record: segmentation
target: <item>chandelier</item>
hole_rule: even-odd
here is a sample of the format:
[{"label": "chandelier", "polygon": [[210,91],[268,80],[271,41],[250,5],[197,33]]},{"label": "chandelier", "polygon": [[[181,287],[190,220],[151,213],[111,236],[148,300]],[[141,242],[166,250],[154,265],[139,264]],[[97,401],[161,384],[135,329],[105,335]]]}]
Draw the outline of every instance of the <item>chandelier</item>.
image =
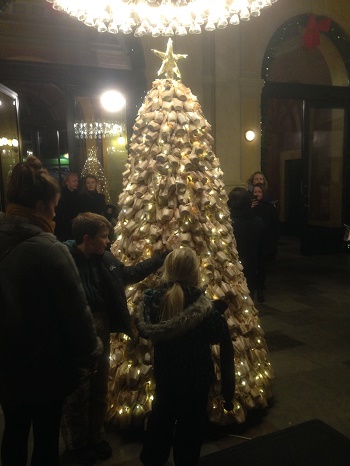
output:
[{"label": "chandelier", "polygon": [[114,122],[98,121],[92,121],[88,122],[84,121],[76,121],[74,125],[75,138],[80,139],[97,139],[110,138],[119,136],[119,137],[123,136],[126,132],[125,127],[122,125]]},{"label": "chandelier", "polygon": [[226,28],[229,24],[236,25],[253,17],[260,16],[261,10],[272,5],[278,0],[47,0],[47,2],[52,3],[55,10],[62,11],[79,20],[88,26],[94,27],[100,32],[104,32],[129,34],[134,31],[136,38],[147,34],[156,37],[161,35],[166,36],[194,34],[200,34],[203,29],[209,31]]}]

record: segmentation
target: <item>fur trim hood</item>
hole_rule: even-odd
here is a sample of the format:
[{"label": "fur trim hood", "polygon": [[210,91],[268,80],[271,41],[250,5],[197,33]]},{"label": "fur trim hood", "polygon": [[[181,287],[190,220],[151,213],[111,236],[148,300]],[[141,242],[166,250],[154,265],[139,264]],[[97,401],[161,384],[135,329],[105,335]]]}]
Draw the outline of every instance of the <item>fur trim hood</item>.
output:
[{"label": "fur trim hood", "polygon": [[[5,214],[0,217],[0,232],[11,235],[16,235],[19,240],[25,240],[43,233],[43,230],[38,226],[30,222],[28,218],[15,215],[9,215]],[[51,237],[55,236],[50,233],[44,233],[50,235]]]},{"label": "fur trim hood", "polygon": [[[180,315],[168,321],[156,323],[152,323],[150,314],[151,310],[147,302],[147,300],[141,303],[136,310],[136,325],[141,336],[154,342],[165,341],[179,337],[201,324],[205,318],[209,315],[213,308],[212,302],[200,291],[199,297],[183,311]],[[148,292],[152,292],[152,290],[145,290],[145,296]]]}]

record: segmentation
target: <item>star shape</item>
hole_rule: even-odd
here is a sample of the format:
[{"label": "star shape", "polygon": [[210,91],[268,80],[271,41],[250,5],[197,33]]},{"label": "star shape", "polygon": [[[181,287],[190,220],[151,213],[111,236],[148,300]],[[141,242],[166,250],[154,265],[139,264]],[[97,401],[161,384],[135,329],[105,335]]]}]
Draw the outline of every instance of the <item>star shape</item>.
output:
[{"label": "star shape", "polygon": [[173,54],[173,43],[170,37],[167,44],[167,48],[165,53],[152,49],[153,52],[163,60],[162,65],[158,72],[158,77],[164,72],[167,78],[174,79],[174,73],[181,80],[181,75],[177,63],[177,61],[182,58],[186,58],[188,56],[184,54]]}]

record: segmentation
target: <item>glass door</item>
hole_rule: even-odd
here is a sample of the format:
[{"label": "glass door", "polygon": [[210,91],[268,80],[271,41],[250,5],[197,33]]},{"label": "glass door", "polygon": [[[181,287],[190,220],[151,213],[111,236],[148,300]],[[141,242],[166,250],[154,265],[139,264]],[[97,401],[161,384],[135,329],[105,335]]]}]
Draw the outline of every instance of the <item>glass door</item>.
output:
[{"label": "glass door", "polygon": [[304,123],[302,157],[302,181],[303,227],[301,231],[301,250],[302,254],[328,253],[341,251],[343,246],[342,240],[344,233],[342,213],[343,199],[343,177],[345,136],[346,108],[333,108],[315,103],[307,102],[304,106]]},{"label": "glass door", "polygon": [[8,88],[0,84],[0,181],[0,210],[4,212],[6,204],[6,193],[8,181],[14,166],[20,161],[20,148],[18,126],[18,99],[17,94]]}]

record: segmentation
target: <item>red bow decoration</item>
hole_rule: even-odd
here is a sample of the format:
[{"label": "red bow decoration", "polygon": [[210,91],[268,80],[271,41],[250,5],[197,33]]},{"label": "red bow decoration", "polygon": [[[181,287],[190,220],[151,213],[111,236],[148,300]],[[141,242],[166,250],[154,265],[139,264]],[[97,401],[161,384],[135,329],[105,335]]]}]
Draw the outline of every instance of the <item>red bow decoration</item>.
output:
[{"label": "red bow decoration", "polygon": [[320,32],[328,32],[330,28],[331,24],[331,19],[327,18],[316,21],[316,17],[313,15],[311,15],[307,24],[305,32],[303,38],[303,43],[306,47],[311,49],[319,46],[320,42]]}]

